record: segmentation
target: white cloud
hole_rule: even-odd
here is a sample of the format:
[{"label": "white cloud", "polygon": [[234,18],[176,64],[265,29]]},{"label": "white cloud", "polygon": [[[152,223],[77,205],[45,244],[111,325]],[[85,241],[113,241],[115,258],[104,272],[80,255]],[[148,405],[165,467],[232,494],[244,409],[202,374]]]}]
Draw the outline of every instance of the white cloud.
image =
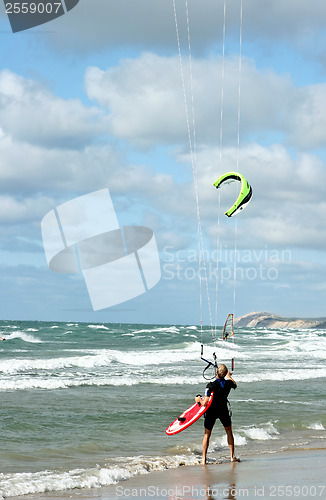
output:
[{"label": "white cloud", "polygon": [[[4,129],[0,137],[0,180],[2,188],[12,197],[1,200],[9,206],[7,221],[28,218],[40,219],[40,195],[55,200],[55,206],[73,196],[108,186],[112,194],[125,196],[123,211],[139,212],[139,216],[146,218],[146,212],[161,230],[163,242],[171,239],[171,230],[178,235],[174,243],[189,241],[189,234],[196,235],[195,201],[193,184],[188,182],[176,182],[171,175],[156,171],[144,161],[143,166],[127,163],[123,153],[114,146],[93,143],[79,149],[65,148],[64,139],[66,125],[60,128],[61,120],[71,115],[71,100],[58,99],[59,109],[55,105],[58,98],[39,85],[8,72],[0,74],[0,92],[4,114],[0,118]],[[272,245],[294,245],[317,248],[326,243],[320,228],[325,215],[325,166],[317,157],[305,153],[293,158],[282,145],[263,146],[251,143],[240,148],[239,155],[239,169],[251,182],[254,192],[253,201],[241,215],[239,230],[241,245],[251,247],[265,243]],[[139,59],[123,61],[119,66],[105,71],[95,68],[87,69],[86,80],[88,94],[110,113],[110,130],[114,137],[149,147],[158,143],[181,143],[187,149],[186,126],[177,58],[167,58],[145,53]],[[216,233],[217,192],[211,185],[219,174],[218,128],[217,124],[218,102],[215,109],[211,104],[220,97],[215,89],[220,77],[220,60],[194,60],[194,84],[196,101],[200,208],[204,230],[211,236]],[[241,137],[253,130],[265,130],[269,134],[274,128],[286,132],[292,122],[292,106],[298,117],[303,114],[300,97],[306,89],[297,90],[289,78],[271,73],[260,73],[250,61],[245,60],[243,68],[242,119]],[[226,61],[225,116],[236,118],[237,106],[232,98],[237,92],[237,85],[232,76],[238,63],[231,59]],[[225,124],[222,171],[235,170],[237,162],[237,150],[232,146],[232,128],[236,130],[236,119],[231,127],[231,119]],[[36,125],[47,107],[48,139],[35,143]],[[293,133],[313,141],[314,129],[298,120],[296,125],[305,129]],[[228,208],[234,194],[225,190],[222,197],[222,207]],[[76,141],[82,144],[84,129],[75,129]],[[189,155],[178,154],[176,160],[190,165]],[[59,130],[61,138],[56,148],[48,147],[47,142],[55,141]],[[89,111],[79,103],[78,110],[87,117]],[[85,124],[86,129],[96,136],[96,130]],[[321,100],[320,86],[316,86],[317,96]],[[30,132],[25,114],[28,107]],[[32,105],[34,97],[42,108]],[[223,229],[226,238],[230,238],[230,231]],[[286,110],[278,104],[288,102]],[[311,94],[315,89],[311,86],[306,91]],[[25,110],[25,97],[29,104]],[[25,192],[27,199],[21,197]]]},{"label": "white cloud", "polygon": [[[172,1],[160,0],[153,2],[149,0],[126,0],[122,3],[105,0],[82,0],[71,12],[52,23],[52,31],[46,34],[53,44],[65,51],[69,49],[84,52],[118,48],[131,46],[138,49],[147,50],[159,49],[176,51],[176,37]],[[244,40],[256,41],[261,45],[266,44],[267,50],[272,51],[274,41],[285,40],[288,46],[293,45],[304,52],[307,43],[314,44],[316,39],[324,29],[326,22],[326,15],[323,3],[319,0],[286,0],[275,0],[267,5],[260,0],[247,0],[243,5]],[[198,2],[189,2],[189,13],[192,42],[197,51],[203,51],[220,41],[222,34],[223,12],[223,1],[202,0]],[[227,3],[227,36],[237,40],[239,35],[240,0]],[[179,28],[183,41],[186,37],[185,2],[176,2],[179,22]]]},{"label": "white cloud", "polygon": [[298,104],[293,110],[289,118],[289,140],[291,144],[304,149],[324,148],[326,143],[326,84],[317,84],[308,86],[298,91]]},{"label": "white cloud", "polygon": [[[253,189],[252,201],[238,216],[238,245],[243,248],[261,247],[265,244],[274,247],[324,248],[326,244],[326,233],[322,230],[326,216],[325,189],[326,185],[325,168],[320,159],[312,155],[303,155],[293,159],[285,148],[279,145],[268,147],[252,144],[241,149],[239,153],[239,170],[248,179]],[[218,158],[218,150],[206,148],[198,153],[198,169],[200,209],[204,228],[207,228],[208,235],[215,241],[217,232],[218,192],[212,185],[219,175]],[[231,246],[234,241],[234,221],[222,215],[234,202],[236,194],[231,185],[219,190],[221,199],[221,216],[220,231],[221,241]],[[223,152],[222,172],[233,171],[236,166],[237,150],[228,148]]]},{"label": "white cloud", "polygon": [[[86,71],[86,87],[88,96],[109,109],[111,122],[111,132],[115,135],[143,145],[149,145],[156,142],[175,143],[187,141],[186,118],[178,57],[168,58],[144,52],[138,59],[123,60],[119,66],[104,71],[94,67]],[[271,72],[263,73],[259,72],[251,61],[243,60],[242,71],[241,129],[242,134],[283,129],[286,125],[295,101],[294,85],[288,77],[279,76]],[[206,143],[218,141],[219,134],[221,81],[221,59],[206,59],[193,61],[193,75],[195,118],[198,141]],[[225,142],[236,141],[238,106],[238,61],[232,58],[227,60],[225,65],[223,134]],[[189,115],[192,123],[191,111],[190,76],[185,66],[185,76]]]},{"label": "white cloud", "polygon": [[105,71],[95,67],[88,69],[86,73],[86,88],[89,97],[109,109],[110,113],[110,130],[115,136],[145,145],[149,145],[158,141],[168,143],[180,139],[180,133],[184,132],[184,119],[183,100],[178,67],[176,59],[162,58],[152,54],[145,54],[139,59],[123,61],[119,66]]},{"label": "white cloud", "polygon": [[45,213],[53,207],[53,199],[50,199],[43,196],[28,198],[18,199],[8,195],[2,195],[0,198],[0,223],[4,225],[11,225],[17,223],[26,223],[33,222],[38,219],[41,219]]},{"label": "white cloud", "polygon": [[77,99],[65,100],[56,96],[38,82],[26,79],[8,70],[2,70],[0,74],[0,126],[4,132],[22,141],[51,148],[56,147],[79,148],[93,140],[95,136],[106,131],[105,118],[99,109],[94,108],[87,108]]},{"label": "white cloud", "polygon": [[18,195],[37,192],[54,193],[61,199],[69,193],[81,193],[107,187],[113,192],[117,194],[135,193],[135,195],[153,197],[159,192],[168,191],[172,184],[172,176],[162,173],[155,173],[151,167],[126,164],[126,159],[113,147],[106,145],[91,145],[82,150],[48,149],[37,146],[18,142],[3,134],[0,138],[0,181],[2,190]]},{"label": "white cloud", "polygon": [[[139,58],[123,60],[120,64],[105,71],[96,67],[88,68],[85,79],[88,96],[110,112],[110,131],[114,136],[119,137],[142,146],[149,146],[159,143],[171,144],[182,143],[187,144],[187,128],[178,57],[167,58],[145,52]],[[326,140],[326,102],[324,85],[314,85],[298,88],[289,76],[279,75],[272,71],[259,71],[251,60],[243,59],[241,82],[241,113],[240,132],[242,141],[252,141],[255,137],[260,141],[271,142],[276,137],[283,137],[285,142],[299,150],[310,149],[323,146]],[[193,80],[196,135],[198,143],[215,144],[219,143],[221,79],[221,58],[216,59],[193,59]],[[238,99],[238,60],[232,57],[225,60],[223,120],[223,143],[234,145],[237,141]],[[192,125],[190,86],[190,78],[186,60],[184,61],[185,79],[190,122]]]},{"label": "white cloud", "polygon": [[[45,36],[31,32],[8,46],[13,55],[6,59],[9,68],[17,68],[23,57],[22,72],[53,82],[53,86],[75,95],[82,90],[76,77],[83,72],[85,64],[99,65],[88,69],[85,78],[87,93],[94,101],[93,107],[83,104],[80,99],[64,99],[35,78],[24,78],[8,70],[0,72],[0,214],[3,261],[8,263],[35,262],[44,264],[44,276],[22,268],[8,270],[9,285],[14,275],[26,277],[28,300],[39,300],[41,283],[47,283],[47,293],[53,295],[56,288],[62,298],[63,278],[47,271],[42,250],[39,223],[44,214],[55,206],[76,196],[108,186],[124,222],[147,224],[155,230],[162,254],[164,244],[171,244],[175,250],[196,249],[197,230],[194,188],[189,179],[191,172],[185,116],[172,3],[165,0],[127,0],[113,3],[107,0],[81,0],[74,10],[52,23]],[[238,247],[244,249],[290,249],[294,256],[292,263],[277,263],[280,278],[274,282],[239,282],[238,307],[251,309],[253,300],[262,308],[312,308],[319,311],[325,270],[322,266],[308,266],[315,249],[320,249],[320,260],[326,244],[325,223],[325,163],[309,151],[319,147],[320,158],[325,154],[325,85],[321,83],[322,75],[315,63],[325,46],[326,9],[321,0],[275,0],[268,5],[260,0],[246,0],[243,4],[243,51],[239,169],[253,185],[253,202],[238,216]],[[218,194],[211,184],[222,171],[235,170],[237,162],[236,140],[237,128],[238,66],[237,54],[239,46],[239,1],[227,2],[227,17],[222,165],[219,169],[219,138],[222,16],[223,2],[203,0],[189,2],[192,49],[201,222],[208,246],[215,249]],[[190,298],[182,312],[186,318],[198,294],[197,278],[191,282],[165,283],[159,295],[163,302],[172,297],[169,312],[172,316],[176,296]],[[227,219],[222,213],[235,199],[231,187],[221,191],[221,244],[234,245],[234,219]],[[184,2],[177,2],[182,49],[187,50]],[[16,286],[6,287],[5,299],[13,302],[13,317],[17,317],[17,297],[22,289],[18,278]],[[177,172],[172,176],[174,160],[189,169],[189,176]],[[189,104],[189,72],[185,56],[184,65]],[[61,82],[68,65],[72,80]],[[302,248],[302,262],[296,262],[296,248]],[[306,294],[309,285],[313,289],[308,306]],[[222,301],[229,309],[228,297],[223,293]],[[184,154],[170,152],[177,145]],[[306,87],[298,87],[296,82],[310,82]],[[224,289],[232,292],[231,279]],[[147,156],[136,149],[146,147]],[[138,166],[127,159],[137,157]],[[159,149],[163,155],[155,165]],[[53,44],[56,50],[48,50],[48,44]],[[132,60],[142,50],[148,51]],[[54,318],[59,313],[55,303]],[[121,63],[114,62],[123,54]],[[292,71],[291,75],[277,72]]]}]

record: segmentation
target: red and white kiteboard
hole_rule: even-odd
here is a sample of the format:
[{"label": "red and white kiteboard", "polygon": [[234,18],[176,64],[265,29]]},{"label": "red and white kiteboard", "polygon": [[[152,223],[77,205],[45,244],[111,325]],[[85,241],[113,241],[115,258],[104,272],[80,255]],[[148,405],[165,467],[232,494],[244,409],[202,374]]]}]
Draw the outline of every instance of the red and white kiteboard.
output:
[{"label": "red and white kiteboard", "polygon": [[202,406],[197,403],[194,404],[186,410],[173,422],[169,425],[165,431],[167,435],[173,435],[178,433],[184,430],[190,426],[202,416],[210,406],[212,402],[214,393],[212,392],[210,396],[209,400],[206,406]]}]

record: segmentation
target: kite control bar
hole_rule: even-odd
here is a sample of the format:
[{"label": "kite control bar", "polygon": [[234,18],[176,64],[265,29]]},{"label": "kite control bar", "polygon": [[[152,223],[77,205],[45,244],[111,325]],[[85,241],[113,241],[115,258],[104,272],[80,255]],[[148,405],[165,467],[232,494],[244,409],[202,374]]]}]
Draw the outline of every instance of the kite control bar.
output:
[{"label": "kite control bar", "polygon": [[215,378],[216,374],[215,372],[213,377],[211,377],[207,378],[205,375],[206,370],[211,366],[217,369],[217,360],[216,355],[217,354],[213,353],[214,362],[212,362],[208,360],[203,357],[203,345],[201,345],[201,360],[205,361],[207,364],[203,371],[203,376],[206,380],[210,380],[214,378]]},{"label": "kite control bar", "polygon": [[[217,362],[217,358],[215,353],[213,353],[214,362],[212,362],[203,357],[203,345],[201,345],[201,360],[202,360],[207,363],[207,365],[204,369],[203,372],[203,376],[206,380],[210,380],[214,378],[216,374],[215,373],[213,377],[207,378],[205,375],[206,370],[211,366],[215,368],[216,371],[218,366]],[[234,370],[234,358],[232,358],[231,363],[231,374]]]}]

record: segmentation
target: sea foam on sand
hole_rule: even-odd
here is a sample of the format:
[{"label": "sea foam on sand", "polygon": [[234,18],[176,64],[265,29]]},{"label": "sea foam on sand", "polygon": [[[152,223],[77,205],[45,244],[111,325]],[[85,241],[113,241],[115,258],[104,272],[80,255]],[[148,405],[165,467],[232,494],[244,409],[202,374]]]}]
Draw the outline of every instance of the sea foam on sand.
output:
[{"label": "sea foam on sand", "polygon": [[76,498],[90,500],[96,498],[100,500],[123,500],[135,498],[142,500],[154,499],[175,500],[205,499],[216,500],[227,498],[234,500],[262,498],[266,499],[283,497],[299,499],[326,499],[326,484],[324,471],[326,460],[326,449],[312,449],[310,450],[295,450],[288,452],[244,457],[240,463],[231,463],[227,460],[205,466],[200,465],[184,466],[134,477],[130,479],[108,487],[98,489],[60,492],[33,496],[33,500],[54,500],[60,498]]}]

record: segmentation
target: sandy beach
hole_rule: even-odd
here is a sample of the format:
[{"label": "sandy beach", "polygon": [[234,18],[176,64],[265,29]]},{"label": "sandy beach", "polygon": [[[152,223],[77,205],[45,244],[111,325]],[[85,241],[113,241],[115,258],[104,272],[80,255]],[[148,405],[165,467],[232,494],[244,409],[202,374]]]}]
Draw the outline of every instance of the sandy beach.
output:
[{"label": "sandy beach", "polygon": [[206,466],[179,466],[178,468],[141,475],[108,487],[85,491],[77,490],[39,495],[27,496],[32,500],[44,500],[66,498],[80,498],[84,500],[90,500],[95,498],[101,500],[111,500],[136,498],[140,500],[145,500],[149,498],[169,500],[206,499],[210,500],[227,499],[234,500],[263,498],[268,499],[279,498],[314,499],[326,499],[326,480],[325,476],[326,454],[326,448],[319,449],[301,450],[256,456],[243,457],[241,463],[213,463]]}]

